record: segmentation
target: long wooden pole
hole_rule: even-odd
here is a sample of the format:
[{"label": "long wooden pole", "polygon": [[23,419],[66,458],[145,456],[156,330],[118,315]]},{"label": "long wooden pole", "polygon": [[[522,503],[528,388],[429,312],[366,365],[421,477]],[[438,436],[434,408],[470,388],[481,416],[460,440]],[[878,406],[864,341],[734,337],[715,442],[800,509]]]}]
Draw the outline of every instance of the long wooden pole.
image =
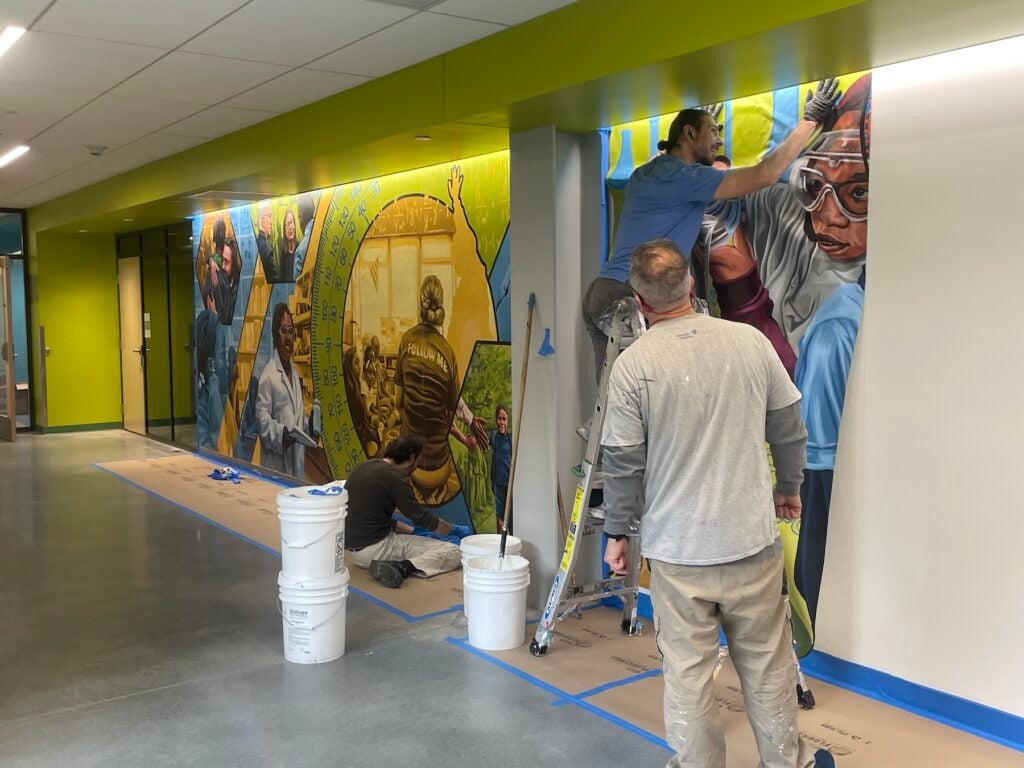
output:
[{"label": "long wooden pole", "polygon": [[505,500],[504,515],[505,523],[503,527],[499,554],[502,559],[505,555],[507,537],[512,527],[512,499],[522,419],[524,410],[528,365],[531,354],[531,341],[533,314],[536,301],[535,294],[531,292],[529,296],[525,344],[523,348],[523,359],[520,386],[519,406],[516,413],[508,489]]}]

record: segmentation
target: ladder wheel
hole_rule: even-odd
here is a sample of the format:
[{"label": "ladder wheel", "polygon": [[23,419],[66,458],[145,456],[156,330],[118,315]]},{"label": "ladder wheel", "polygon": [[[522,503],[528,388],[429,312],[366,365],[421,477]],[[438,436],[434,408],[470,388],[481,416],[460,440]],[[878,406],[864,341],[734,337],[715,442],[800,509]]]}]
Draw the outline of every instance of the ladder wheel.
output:
[{"label": "ladder wheel", "polygon": [[808,710],[814,709],[816,703],[812,691],[809,689],[803,689],[801,685],[797,685],[797,698],[799,706],[803,709]]},{"label": "ladder wheel", "polygon": [[541,646],[535,638],[531,642],[529,648],[531,654],[536,657],[541,657],[547,654],[548,646]]}]

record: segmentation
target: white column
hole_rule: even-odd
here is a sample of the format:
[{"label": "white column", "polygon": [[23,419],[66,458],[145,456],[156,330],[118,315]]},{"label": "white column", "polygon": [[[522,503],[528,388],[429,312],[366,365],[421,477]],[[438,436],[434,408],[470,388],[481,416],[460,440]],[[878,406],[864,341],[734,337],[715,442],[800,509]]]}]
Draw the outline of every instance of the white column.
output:
[{"label": "white column", "polygon": [[[596,134],[584,136],[557,134],[551,125],[510,136],[513,393],[513,407],[518,413],[528,295],[536,295],[528,375],[513,493],[515,534],[524,540],[524,554],[531,562],[530,607],[539,608],[546,598],[561,555],[562,539],[556,500],[556,472],[569,516],[576,483],[570,468],[581,460],[583,444],[574,431],[587,417],[592,407],[593,387],[592,353],[580,313],[583,292],[600,259],[600,140]],[[548,327],[556,353],[543,357],[537,353]]]}]

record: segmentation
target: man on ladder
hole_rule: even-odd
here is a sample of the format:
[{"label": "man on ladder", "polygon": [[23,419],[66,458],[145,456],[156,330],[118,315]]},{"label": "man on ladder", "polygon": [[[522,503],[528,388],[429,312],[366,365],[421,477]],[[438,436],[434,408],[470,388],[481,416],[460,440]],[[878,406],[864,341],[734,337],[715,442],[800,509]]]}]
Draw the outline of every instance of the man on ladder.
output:
[{"label": "man on ladder", "polygon": [[[606,561],[615,574],[628,574],[640,554],[652,564],[651,593],[665,675],[665,721],[669,744],[678,752],[667,766],[725,767],[725,742],[712,689],[720,629],[726,634],[763,767],[804,768],[835,765],[831,755],[804,742],[796,728],[795,672],[786,597],[782,594],[783,552],[774,518],[795,519],[801,514],[800,489],[807,434],[800,413],[800,395],[768,340],[757,329],[695,313],[690,301],[691,280],[686,260],[673,241],[659,240],[641,244],[633,254],[629,279],[650,328],[620,356],[609,376],[603,430]],[[631,551],[629,534],[638,519],[641,523],[642,553]],[[771,444],[777,480],[774,492],[763,442]]]}]

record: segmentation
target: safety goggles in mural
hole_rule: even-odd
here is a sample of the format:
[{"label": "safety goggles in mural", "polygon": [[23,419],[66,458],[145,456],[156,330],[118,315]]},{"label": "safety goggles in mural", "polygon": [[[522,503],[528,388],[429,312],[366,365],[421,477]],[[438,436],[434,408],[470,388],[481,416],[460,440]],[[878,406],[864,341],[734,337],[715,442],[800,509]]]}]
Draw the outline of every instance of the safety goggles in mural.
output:
[{"label": "safety goggles in mural", "polygon": [[[806,210],[811,212],[819,210],[824,203],[827,195],[831,194],[842,214],[852,222],[866,221],[868,210],[868,184],[859,130],[843,130],[822,134],[794,165],[790,177],[790,184],[800,205]],[[850,163],[859,165],[866,177],[842,181],[835,181],[836,170]]]}]

